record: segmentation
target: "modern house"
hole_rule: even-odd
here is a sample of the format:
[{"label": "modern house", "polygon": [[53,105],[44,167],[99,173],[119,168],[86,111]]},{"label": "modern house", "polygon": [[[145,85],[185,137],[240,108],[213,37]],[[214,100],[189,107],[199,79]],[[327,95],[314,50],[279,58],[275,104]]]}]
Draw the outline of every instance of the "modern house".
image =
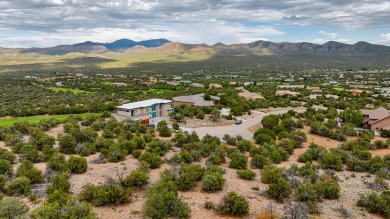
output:
[{"label": "modern house", "polygon": [[297,96],[301,93],[298,92],[295,92],[287,90],[277,90],[276,92],[276,96]]},{"label": "modern house", "polygon": [[169,112],[172,108],[172,100],[156,99],[151,99],[149,100],[142,101],[130,103],[119,106],[117,106],[118,111],[118,115],[124,117],[129,118],[136,121],[140,121],[142,124],[146,124],[153,123],[153,119],[159,117],[168,117]]},{"label": "modern house", "polygon": [[181,105],[198,106],[213,106],[218,103],[218,102],[220,99],[220,97],[216,96],[210,96],[210,100],[205,100],[204,96],[205,94],[203,93],[201,94],[199,94],[187,96],[182,96],[174,97],[173,100],[173,106],[176,107]]},{"label": "modern house", "polygon": [[204,84],[196,83],[192,83],[188,85],[191,87],[198,88],[204,88],[205,87]]},{"label": "modern house", "polygon": [[376,130],[374,131],[386,130],[390,130],[390,111],[382,107],[379,108],[374,110],[362,110],[363,116],[363,127],[367,129]]},{"label": "modern house", "polygon": [[353,90],[347,90],[345,91],[351,94],[356,96],[360,96],[364,91],[366,94],[373,94],[373,92],[369,90],[351,89]]},{"label": "modern house", "polygon": [[208,88],[209,86],[209,89],[218,89],[223,88],[223,86],[219,84],[217,84],[211,83],[213,84],[209,84]]}]

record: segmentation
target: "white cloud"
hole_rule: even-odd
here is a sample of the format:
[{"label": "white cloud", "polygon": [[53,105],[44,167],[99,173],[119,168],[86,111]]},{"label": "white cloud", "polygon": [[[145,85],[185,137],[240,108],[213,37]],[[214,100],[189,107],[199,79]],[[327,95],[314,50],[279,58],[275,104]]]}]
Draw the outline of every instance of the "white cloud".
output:
[{"label": "white cloud", "polygon": [[220,42],[228,44],[241,42],[243,43],[252,42],[258,40],[266,40],[268,36],[278,36],[285,33],[272,27],[265,26],[249,27],[238,24],[228,24],[221,22],[210,22],[208,23],[194,23],[190,25],[180,23],[167,26],[149,25],[142,28],[131,29],[111,28],[100,28],[84,29],[84,28],[60,30],[49,35],[44,32],[34,32],[35,36],[14,36],[2,37],[2,41],[7,43],[6,47],[45,47],[63,44],[67,45],[91,40],[97,42],[112,42],[121,38],[126,38],[138,41],[148,39],[165,38],[174,41],[178,41],[188,43],[207,43],[211,45]]},{"label": "white cloud", "polygon": [[319,31],[318,33],[322,34],[333,40],[334,39],[336,39],[338,34],[339,33],[331,33],[323,31]]},{"label": "white cloud", "polygon": [[390,33],[382,33],[380,36],[382,42],[389,42],[390,44]]}]

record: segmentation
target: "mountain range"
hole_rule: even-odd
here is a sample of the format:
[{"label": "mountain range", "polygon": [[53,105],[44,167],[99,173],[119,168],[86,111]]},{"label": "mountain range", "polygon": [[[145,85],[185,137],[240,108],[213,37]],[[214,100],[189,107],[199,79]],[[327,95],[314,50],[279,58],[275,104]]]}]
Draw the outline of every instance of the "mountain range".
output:
[{"label": "mountain range", "polygon": [[354,44],[348,44],[332,41],[322,44],[318,44],[303,42],[296,43],[286,42],[277,43],[263,40],[247,43],[235,44],[227,45],[219,43],[213,45],[201,44],[187,44],[176,42],[172,42],[165,39],[158,39],[142,41],[138,42],[127,39],[121,39],[111,43],[101,43],[89,41],[71,45],[61,45],[53,47],[43,48],[11,49],[0,49],[0,55],[11,51],[19,53],[34,53],[48,55],[63,55],[69,53],[102,54],[115,52],[116,53],[149,54],[196,54],[219,55],[230,55],[234,56],[251,55],[293,55],[346,56],[350,57],[357,56],[384,57],[382,56],[390,57],[390,46],[372,44],[365,42],[358,42]]}]

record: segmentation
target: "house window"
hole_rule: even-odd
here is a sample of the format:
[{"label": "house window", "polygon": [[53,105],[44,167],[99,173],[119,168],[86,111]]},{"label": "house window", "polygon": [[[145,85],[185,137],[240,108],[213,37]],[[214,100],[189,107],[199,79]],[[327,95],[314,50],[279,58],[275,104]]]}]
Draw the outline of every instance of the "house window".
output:
[{"label": "house window", "polygon": [[131,110],[131,116],[135,116],[135,110]]}]

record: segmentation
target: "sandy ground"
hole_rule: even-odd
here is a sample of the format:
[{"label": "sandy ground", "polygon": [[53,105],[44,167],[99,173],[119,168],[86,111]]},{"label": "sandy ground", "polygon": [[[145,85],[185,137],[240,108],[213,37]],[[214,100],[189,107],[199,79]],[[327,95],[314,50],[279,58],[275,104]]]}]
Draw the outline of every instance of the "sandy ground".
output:
[{"label": "sandy ground", "polygon": [[[216,207],[221,201],[223,196],[229,192],[234,191],[246,198],[250,204],[250,212],[245,218],[251,219],[256,217],[260,212],[262,208],[266,208],[271,202],[275,204],[276,209],[282,213],[283,204],[278,203],[261,195],[260,192],[267,190],[267,185],[260,183],[260,170],[254,170],[257,174],[255,179],[251,181],[246,181],[238,178],[235,169],[228,168],[229,158],[227,162],[221,165],[227,172],[223,175],[226,181],[222,191],[214,193],[208,193],[201,191],[201,184],[199,181],[196,186],[189,191],[183,192],[179,192],[190,205],[192,212],[191,218],[197,219],[212,218],[237,218],[235,217],[220,216],[215,210],[208,210],[203,207],[206,201],[211,201]],[[336,200],[325,200],[319,204],[320,210],[322,214],[320,218],[343,218],[335,209],[343,204],[347,208],[352,212],[354,218],[381,218],[376,215],[369,214],[366,210],[356,207],[356,202],[359,197],[359,193],[363,193],[369,190],[363,181],[371,181],[376,177],[367,173],[355,173],[356,177],[351,177],[352,172],[346,171],[336,173],[340,179],[341,193],[340,199]],[[129,154],[124,161],[117,163],[102,163],[98,164],[94,162],[99,156],[99,154],[95,154],[87,157],[89,167],[85,174],[72,174],[70,179],[71,187],[71,193],[76,196],[81,190],[82,186],[88,183],[99,184],[103,183],[109,178],[118,179],[118,172],[125,176],[139,166],[139,162]],[[113,205],[101,207],[94,207],[93,211],[97,214],[98,218],[125,219],[130,218],[141,219],[143,206],[146,199],[144,193],[154,182],[158,180],[161,172],[167,168],[172,168],[169,164],[163,163],[159,169],[154,169],[149,171],[150,177],[150,183],[144,188],[135,190],[132,198],[130,202],[122,205]],[[302,148],[296,149],[288,161],[283,162],[277,166],[288,168],[292,164],[304,165],[297,162],[297,157],[305,151],[312,141],[328,149],[337,147],[341,142],[309,133],[309,126],[300,130],[305,132],[309,140],[303,144]],[[250,121],[247,126],[240,126],[241,130],[245,130],[248,134],[252,138],[251,127],[258,124],[261,120],[263,113],[254,113],[252,118],[247,118],[242,125],[246,122]],[[63,131],[63,126],[60,125],[45,133],[55,137]],[[373,154],[382,156],[385,154],[390,153],[390,149],[372,151]],[[170,158],[175,152],[179,152],[180,148],[174,148],[166,154],[164,158]],[[29,205],[31,210],[39,206],[30,202],[27,198],[20,199]],[[46,163],[36,163],[35,166],[44,172],[46,168]],[[208,132],[215,134],[215,129],[221,127],[211,127]],[[0,148],[11,149],[5,146],[4,142],[0,141]],[[270,113],[280,113],[288,111],[286,110],[280,111],[280,109]],[[205,159],[202,159],[198,164],[205,165]],[[15,170],[19,164],[18,163],[13,165]],[[253,187],[257,187],[259,191],[254,190]],[[373,141],[382,138],[376,137]],[[164,140],[169,140],[169,138],[164,138]],[[227,126],[230,127],[239,127],[237,126]]]}]

